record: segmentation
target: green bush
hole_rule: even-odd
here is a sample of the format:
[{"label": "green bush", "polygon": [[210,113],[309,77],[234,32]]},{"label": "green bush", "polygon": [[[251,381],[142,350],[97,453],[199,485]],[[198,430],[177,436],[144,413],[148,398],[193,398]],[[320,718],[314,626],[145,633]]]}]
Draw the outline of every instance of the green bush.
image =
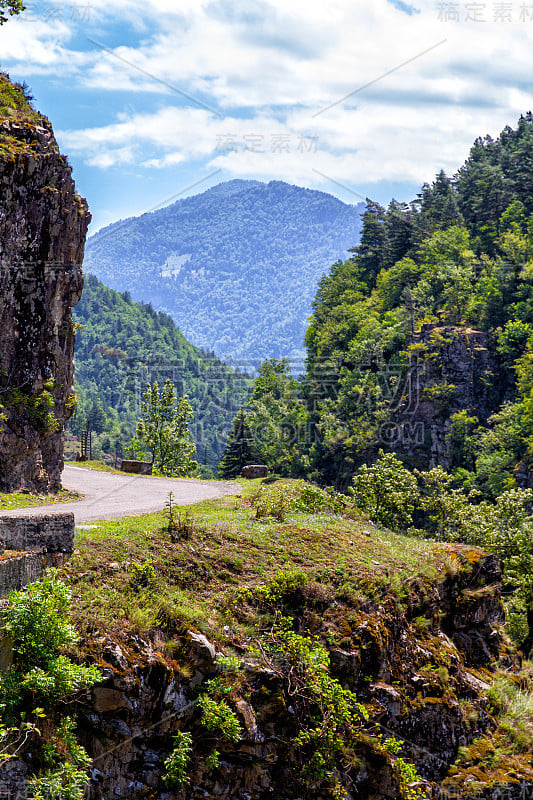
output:
[{"label": "green bush", "polygon": [[91,759],[87,754],[84,748],[76,742],[75,729],[75,720],[67,715],[63,720],[50,740],[43,745],[42,752],[43,760],[48,768],[39,775],[29,779],[28,784],[30,791],[30,797],[34,800],[82,800],[85,796],[85,792],[88,784],[87,771],[91,763]]},{"label": "green bush", "polygon": [[225,700],[215,700],[204,694],[199,697],[197,702],[201,712],[201,723],[210,731],[217,732],[221,734],[223,738],[236,743],[242,739],[243,731],[240,723],[235,713],[229,706]]},{"label": "green bush", "polygon": [[290,504],[286,486],[283,484],[274,484],[266,488],[261,487],[260,491],[255,501],[256,515],[256,519],[267,517],[272,517],[281,522],[283,522],[290,508]]},{"label": "green bush", "polygon": [[189,763],[192,750],[192,737],[190,733],[180,731],[173,737],[174,746],[172,751],[164,763],[165,771],[163,777],[166,784],[171,788],[180,788],[184,787],[190,783],[190,778],[187,773]]},{"label": "green bush", "polygon": [[25,591],[10,591],[8,605],[2,615],[2,630],[10,636],[17,665],[22,669],[37,667],[47,668],[50,660],[61,647],[66,647],[76,644],[80,639],[74,627],[66,619],[71,603],[71,594],[69,589],[57,576],[57,571],[51,569],[43,579],[28,586]]},{"label": "green bush", "polygon": [[29,797],[33,800],[83,800],[88,784],[86,771],[77,767],[71,762],[65,762],[56,767],[28,780]]},{"label": "green bush", "polygon": [[136,591],[143,588],[152,588],[156,582],[157,574],[152,561],[147,561],[142,564],[132,564],[130,570],[130,586]]},{"label": "green bush", "polygon": [[40,702],[47,704],[66,694],[88,687],[101,680],[101,674],[95,666],[76,665],[65,654],[59,654],[59,649],[76,644],[80,640],[77,631],[67,620],[67,614],[70,608],[71,594],[65,584],[59,580],[55,570],[50,570],[43,579],[30,585],[25,591],[10,592],[8,605],[2,615],[2,631],[11,638],[15,663],[0,678],[0,694],[3,706],[13,713],[23,701],[26,694],[39,698]]},{"label": "green bush", "polygon": [[352,493],[357,506],[368,513],[371,520],[393,529],[400,530],[406,530],[413,522],[413,513],[420,496],[419,490],[416,478],[393,453],[386,454],[380,449],[378,459],[374,465],[370,467],[363,465],[353,479],[353,486]]},{"label": "green bush", "polygon": [[256,518],[273,517],[282,523],[290,511],[309,513],[338,513],[344,510],[350,503],[349,498],[335,491],[331,487],[324,489],[304,481],[300,480],[289,483],[281,482],[266,486],[264,480],[252,503],[256,509]]},{"label": "green bush", "polygon": [[290,621],[284,618],[264,641],[263,652],[266,656],[268,665],[282,677],[289,690],[294,720],[299,732],[291,741],[291,749],[298,762],[300,773],[307,788],[317,788],[321,783],[326,782],[334,796],[342,796],[338,772],[344,754],[353,745],[364,721],[368,719],[368,712],[357,700],[356,695],[351,691],[343,688],[340,682],[331,676],[329,670],[329,654],[316,640],[302,636],[292,631]]}]

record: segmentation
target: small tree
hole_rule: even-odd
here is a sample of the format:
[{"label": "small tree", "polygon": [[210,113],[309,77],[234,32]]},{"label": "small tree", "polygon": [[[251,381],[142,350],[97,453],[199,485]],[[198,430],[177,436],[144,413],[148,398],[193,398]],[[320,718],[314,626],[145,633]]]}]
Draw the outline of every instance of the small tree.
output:
[{"label": "small tree", "polygon": [[193,415],[192,409],[187,396],[177,399],[175,386],[168,378],[161,391],[156,381],[152,386],[148,385],[141,402],[141,415],[136,428],[136,441],[152,451],[152,466],[165,475],[182,476],[188,474],[196,469],[199,464],[193,458],[197,449],[191,438],[189,422]]},{"label": "small tree", "polygon": [[225,450],[219,466],[219,473],[222,478],[233,478],[240,475],[241,471],[244,466],[253,462],[257,457],[253,441],[253,436],[244,411],[240,411],[233,421],[233,428],[228,438]]}]

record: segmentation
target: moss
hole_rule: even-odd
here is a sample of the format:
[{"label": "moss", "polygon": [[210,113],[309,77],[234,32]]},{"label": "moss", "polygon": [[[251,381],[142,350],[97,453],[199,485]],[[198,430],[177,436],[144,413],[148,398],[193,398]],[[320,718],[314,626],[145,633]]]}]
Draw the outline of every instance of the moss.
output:
[{"label": "moss", "polygon": [[13,120],[19,122],[37,122],[43,118],[32,108],[31,103],[27,97],[23,86],[11,82],[7,74],[0,72],[0,121],[3,119]]}]

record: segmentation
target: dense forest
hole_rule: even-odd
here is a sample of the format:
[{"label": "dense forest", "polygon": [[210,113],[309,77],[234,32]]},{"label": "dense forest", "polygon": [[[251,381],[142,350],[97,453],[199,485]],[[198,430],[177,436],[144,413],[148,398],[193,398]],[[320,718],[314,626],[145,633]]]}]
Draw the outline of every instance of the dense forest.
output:
[{"label": "dense forest", "polygon": [[346,487],[359,466],[374,462],[380,449],[396,451],[410,468],[445,467],[457,485],[491,499],[515,485],[530,485],[529,466],[533,449],[533,119],[531,114],[521,117],[515,130],[508,126],[497,139],[477,138],[466,162],[452,179],[440,172],[432,184],[425,184],[412,204],[391,202],[387,209],[367,200],[360,242],[347,261],[338,261],[320,281],[306,337],[307,372],[296,381],[283,359],[264,362],[247,410],[247,419],[262,457],[281,475],[312,476],[321,482]]},{"label": "dense forest", "polygon": [[216,468],[234,416],[247,397],[249,380],[220,361],[212,354],[205,353],[188,342],[169,316],[147,305],[133,302],[126,293],[121,294],[103,285],[93,275],[86,276],[82,299],[72,312],[78,329],[75,349],[77,409],[69,425],[71,431],[78,435],[89,423],[94,434],[94,454],[106,453],[120,457],[133,434],[139,414],[141,396],[148,382],[158,381],[161,386],[169,377],[175,385],[179,396],[187,394],[194,412],[191,433],[196,444],[198,461],[205,466],[204,473],[209,476],[209,467]]},{"label": "dense forest", "polygon": [[348,205],[328,194],[275,181],[266,184],[256,181],[234,180],[214,187],[201,194],[181,200],[165,208],[107,226],[89,239],[86,246],[85,269],[116,290],[129,290],[134,299],[151,303],[158,309],[169,313],[185,336],[196,345],[216,353],[218,357],[245,360],[284,356],[302,359],[305,328],[317,282],[334,260],[345,255],[358,237],[362,205]]}]

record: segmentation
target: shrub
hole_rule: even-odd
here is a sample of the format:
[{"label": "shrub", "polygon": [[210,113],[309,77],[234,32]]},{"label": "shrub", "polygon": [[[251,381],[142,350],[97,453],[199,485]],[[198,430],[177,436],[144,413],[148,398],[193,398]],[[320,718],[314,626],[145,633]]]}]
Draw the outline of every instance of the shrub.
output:
[{"label": "shrub", "polygon": [[67,716],[62,721],[52,739],[43,745],[42,751],[43,759],[48,768],[39,775],[29,779],[28,784],[30,796],[35,800],[80,800],[85,797],[85,793],[88,783],[87,770],[91,763],[91,759],[82,746],[77,743],[75,733],[75,722],[74,718]]},{"label": "shrub", "polygon": [[85,770],[77,767],[71,762],[65,762],[53,769],[48,770],[39,775],[28,780],[28,786],[32,800],[83,800],[88,784],[88,778]]},{"label": "shrub", "polygon": [[178,731],[173,739],[174,745],[173,749],[169,756],[164,762],[165,771],[163,777],[166,784],[171,788],[180,788],[189,784],[190,778],[187,774],[187,770],[189,763],[192,750],[192,737],[190,733]]},{"label": "shrub", "polygon": [[290,507],[289,499],[286,486],[282,484],[275,484],[266,488],[262,487],[255,502],[256,512],[256,519],[267,517],[273,517],[280,522],[283,522]]},{"label": "shrub", "polygon": [[406,530],[413,522],[413,513],[420,495],[416,478],[393,453],[385,454],[381,449],[378,459],[374,465],[370,467],[363,465],[353,479],[353,486],[352,493],[358,507],[367,512],[371,520],[393,529]]},{"label": "shrub", "polygon": [[264,481],[251,503],[256,507],[256,518],[272,516],[282,523],[286,516],[289,511],[313,513],[338,513],[344,510],[350,503],[349,499],[332,488],[324,489],[301,480],[290,483],[279,483],[264,486]]},{"label": "shrub", "polygon": [[28,586],[25,591],[11,591],[7,608],[2,613],[2,628],[10,636],[17,664],[20,668],[47,667],[51,658],[60,648],[75,644],[79,641],[79,637],[73,625],[67,622],[66,615],[70,608],[71,598],[70,590],[57,576],[57,571],[51,569],[43,579]]},{"label": "shrub", "polygon": [[10,592],[8,605],[3,614],[2,621],[3,630],[11,637],[15,662],[2,677],[0,690],[4,706],[13,712],[22,701],[25,694],[37,695],[43,703],[47,703],[71,692],[86,688],[101,680],[101,675],[97,667],[74,664],[66,655],[59,655],[60,648],[75,644],[80,640],[76,630],[66,619],[71,597],[69,590],[58,578],[56,570],[51,570],[42,580],[32,584],[24,591]]},{"label": "shrub", "polygon": [[240,741],[243,735],[242,727],[235,713],[229,706],[225,700],[215,700],[204,694],[199,697],[197,702],[201,712],[201,723],[210,731],[216,731],[220,733],[223,738],[236,743]]},{"label": "shrub", "polygon": [[282,619],[265,640],[263,650],[268,660],[268,666],[273,669],[282,677],[288,692],[294,720],[299,732],[291,741],[291,749],[298,760],[300,773],[308,787],[316,787],[325,780],[331,791],[338,796],[342,789],[338,777],[338,765],[342,760],[343,753],[354,745],[355,738],[368,716],[366,709],[360,704],[352,691],[343,688],[340,682],[331,676],[329,670],[329,653],[315,640],[295,633],[290,629],[290,620]]},{"label": "shrub", "polygon": [[142,588],[150,588],[155,585],[157,574],[152,561],[147,561],[142,564],[132,564],[130,570],[130,586],[137,591]]}]

